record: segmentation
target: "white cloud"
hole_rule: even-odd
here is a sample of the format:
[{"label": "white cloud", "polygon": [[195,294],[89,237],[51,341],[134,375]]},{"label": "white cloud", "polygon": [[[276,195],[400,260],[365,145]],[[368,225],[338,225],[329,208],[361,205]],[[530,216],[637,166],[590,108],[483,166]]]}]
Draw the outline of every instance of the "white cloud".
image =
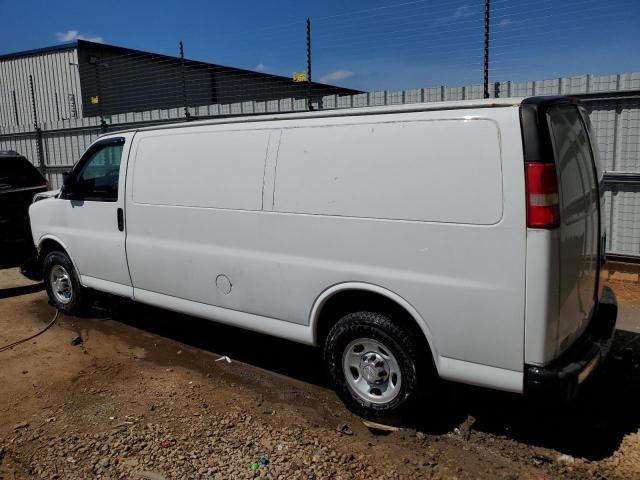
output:
[{"label": "white cloud", "polygon": [[508,18],[504,18],[506,19],[503,19],[499,22],[498,22],[497,26],[501,27],[505,27],[510,25],[514,22],[510,19]]},{"label": "white cloud", "polygon": [[330,83],[346,79],[354,76],[354,72],[349,70],[337,70],[320,77],[319,81],[322,83]]},{"label": "white cloud", "polygon": [[455,9],[454,14],[453,13],[454,18],[466,17],[470,16],[474,14],[470,5],[465,4],[460,6]]},{"label": "white cloud", "polygon": [[444,23],[448,23],[457,20],[475,15],[480,15],[480,13],[469,4],[462,4],[454,9],[451,14],[442,16],[434,19],[434,25],[439,25]]},{"label": "white cloud", "polygon": [[268,70],[269,68],[268,66],[262,63],[258,63],[254,68],[254,70],[260,72],[264,72]]},{"label": "white cloud", "polygon": [[76,30],[69,30],[65,32],[56,32],[55,37],[60,42],[68,42],[76,40],[83,40],[100,43],[103,43],[104,41],[103,37],[99,36],[95,36],[90,34],[82,34]]}]

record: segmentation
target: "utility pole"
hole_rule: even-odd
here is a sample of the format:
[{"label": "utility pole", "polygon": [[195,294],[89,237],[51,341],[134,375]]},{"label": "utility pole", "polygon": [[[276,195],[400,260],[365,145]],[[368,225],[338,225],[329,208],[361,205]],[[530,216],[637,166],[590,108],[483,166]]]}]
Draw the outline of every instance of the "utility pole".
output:
[{"label": "utility pole", "polygon": [[483,64],[484,76],[484,98],[489,98],[489,48],[490,26],[490,0],[485,0],[484,32],[484,60]]},{"label": "utility pole", "polygon": [[307,102],[308,110],[313,110],[311,94],[312,69],[311,64],[311,22],[310,18],[307,18],[306,23],[306,37],[307,59]]}]

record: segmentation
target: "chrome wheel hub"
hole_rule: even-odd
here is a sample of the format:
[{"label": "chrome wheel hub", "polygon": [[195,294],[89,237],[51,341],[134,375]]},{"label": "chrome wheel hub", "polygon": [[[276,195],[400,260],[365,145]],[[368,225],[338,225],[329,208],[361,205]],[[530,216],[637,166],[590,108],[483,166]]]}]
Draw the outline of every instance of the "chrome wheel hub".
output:
[{"label": "chrome wheel hub", "polygon": [[377,404],[384,404],[393,400],[399,393],[402,379],[399,365],[390,349],[376,339],[360,338],[349,343],[344,352],[342,362],[344,375],[349,387],[357,396],[366,401]]},{"label": "chrome wheel hub", "polygon": [[368,352],[361,358],[360,367],[364,378],[368,383],[372,383],[380,384],[385,382],[389,377],[389,370],[388,365],[384,358],[379,353],[373,352]]},{"label": "chrome wheel hub", "polygon": [[70,275],[64,267],[60,265],[54,265],[50,271],[49,280],[52,293],[57,301],[63,304],[69,303],[72,299],[73,293],[73,289]]}]

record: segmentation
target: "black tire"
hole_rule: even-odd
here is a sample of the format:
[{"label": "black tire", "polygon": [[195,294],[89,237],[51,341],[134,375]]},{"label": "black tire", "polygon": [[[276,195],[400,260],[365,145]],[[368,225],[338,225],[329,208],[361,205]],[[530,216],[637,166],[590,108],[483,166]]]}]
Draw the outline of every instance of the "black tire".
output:
[{"label": "black tire", "polygon": [[[437,380],[432,363],[430,353],[423,342],[419,342],[417,334],[401,324],[382,314],[362,311],[349,314],[340,319],[330,330],[324,343],[324,360],[329,380],[339,396],[351,411],[365,418],[394,420],[411,410],[418,399],[424,400],[427,383],[433,382],[434,388]],[[368,401],[352,387],[345,376],[350,374],[343,369],[343,355],[353,342],[358,343],[356,339],[371,339],[383,345],[394,358],[395,364],[399,367],[401,380],[396,396],[387,402],[383,403]],[[372,383],[366,383],[365,388],[371,387]]]},{"label": "black tire", "polygon": [[[84,312],[89,302],[88,293],[81,285],[77,274],[69,257],[63,252],[55,251],[47,254],[43,262],[43,274],[45,286],[49,298],[50,304],[62,312],[70,314],[76,314]],[[63,269],[68,275],[70,286],[70,297],[68,301],[60,301],[60,296],[53,293],[56,286],[53,284],[51,272],[57,267]]]}]

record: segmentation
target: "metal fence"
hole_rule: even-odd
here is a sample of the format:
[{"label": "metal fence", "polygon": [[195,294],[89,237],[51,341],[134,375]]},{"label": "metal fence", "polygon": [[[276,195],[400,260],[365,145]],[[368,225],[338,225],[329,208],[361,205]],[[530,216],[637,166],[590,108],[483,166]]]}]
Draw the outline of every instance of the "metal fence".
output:
[{"label": "metal fence", "polygon": [[[305,100],[308,108],[324,107],[325,97],[350,95],[367,91],[411,88],[446,82],[462,85],[484,83],[468,88],[449,89],[448,98],[504,97],[522,94],[580,90],[584,92],[617,90],[634,88],[616,85],[620,77],[575,77],[536,82],[519,81],[551,72],[556,76],[603,69],[604,41],[621,35],[634,25],[628,21],[640,15],[640,3],[635,0],[616,0],[615,4],[593,0],[540,0],[536,3],[507,0],[410,0],[383,4],[353,11],[336,11],[324,17],[302,18],[294,22],[270,23],[242,31],[242,24],[208,30],[206,39],[194,40],[196,49],[177,41],[172,55],[153,53],[83,40],[41,49],[0,55],[0,125],[20,125],[35,120],[40,123],[87,117],[107,117],[115,114],[156,109],[182,108],[185,118],[198,106],[289,99]],[[617,70],[634,69],[631,41],[615,47]],[[423,92],[429,101],[444,96],[438,88]],[[187,58],[188,52],[197,52],[220,63]],[[519,84],[493,81],[507,78],[518,79]],[[403,94],[395,92],[392,102],[400,102]],[[592,28],[593,18],[599,19],[597,32]],[[574,58],[577,47],[582,54]]]},{"label": "metal fence", "polygon": [[[606,213],[609,235],[609,254],[640,258],[640,72],[607,76],[592,76],[588,75],[527,82],[499,82],[491,85],[490,96],[497,97],[561,94],[572,94],[581,98],[589,110],[606,174]],[[183,107],[105,116],[102,121],[97,117],[67,120],[39,125],[25,125],[0,128],[0,149],[14,149],[27,156],[47,177],[53,189],[60,186],[63,172],[71,168],[85,150],[100,134],[117,130],[184,121],[185,113]],[[470,85],[461,87],[447,87],[443,86],[399,91],[381,91],[350,95],[327,95],[318,100],[325,109],[344,108],[483,98],[484,85]],[[226,104],[216,104],[189,108],[189,117],[201,119],[275,112],[305,111],[308,106],[305,98],[289,98],[269,101],[250,101]]]}]

